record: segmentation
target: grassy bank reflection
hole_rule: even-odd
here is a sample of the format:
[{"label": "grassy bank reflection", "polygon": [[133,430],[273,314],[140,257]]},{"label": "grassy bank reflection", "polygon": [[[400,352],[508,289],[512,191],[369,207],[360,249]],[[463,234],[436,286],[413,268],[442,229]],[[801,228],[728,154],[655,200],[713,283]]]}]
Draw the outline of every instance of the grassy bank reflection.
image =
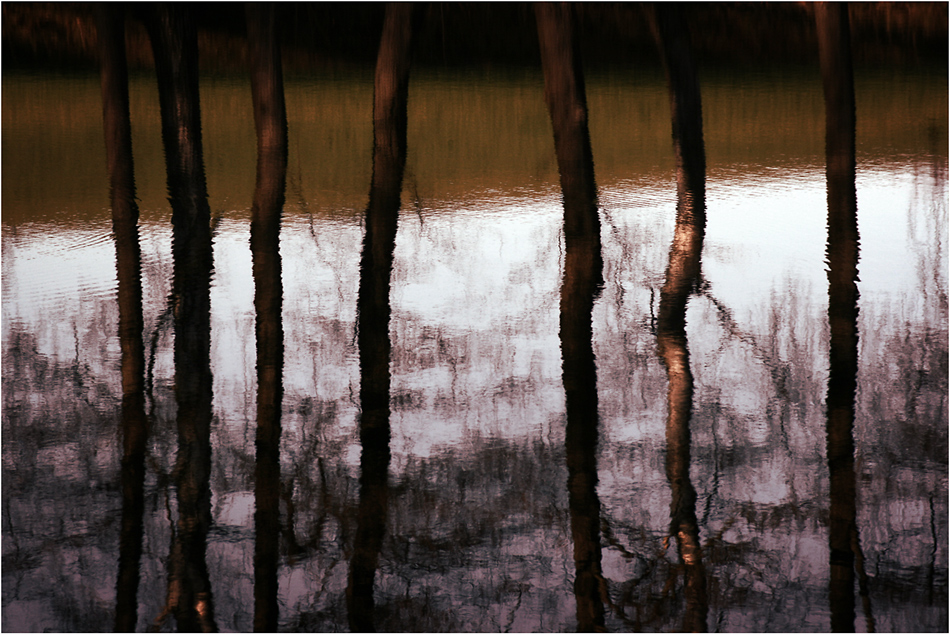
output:
[{"label": "grassy bank reflection", "polygon": [[[508,194],[556,187],[558,175],[544,107],[541,72],[507,72],[494,73],[418,73],[411,86],[408,137],[413,150],[407,166],[407,189],[414,199],[439,208],[494,192]],[[102,174],[99,82],[88,76],[61,80],[5,73],[3,80],[2,140],[4,225],[38,222],[81,223],[99,216],[109,197]],[[703,77],[706,147],[712,173],[773,176],[776,169],[823,165],[823,117],[820,79],[815,69],[784,68],[763,71],[750,70],[728,74],[710,69]],[[366,197],[359,185],[371,179],[372,122],[372,81],[368,73],[324,78],[288,79],[285,85],[290,132],[287,214],[360,216]],[[649,183],[673,177],[673,158],[668,151],[670,124],[662,70],[592,74],[586,80],[591,139],[601,187],[611,187],[632,178]],[[858,124],[858,160],[876,164],[932,146],[945,165],[947,92],[940,75],[857,69],[856,90],[863,114]],[[218,214],[246,216],[253,193],[256,150],[246,78],[202,78],[203,134],[211,208]],[[167,214],[162,151],[157,133],[160,123],[153,77],[132,74],[130,92],[138,192],[143,218],[159,220]],[[33,170],[36,165],[50,166],[51,172]]]}]

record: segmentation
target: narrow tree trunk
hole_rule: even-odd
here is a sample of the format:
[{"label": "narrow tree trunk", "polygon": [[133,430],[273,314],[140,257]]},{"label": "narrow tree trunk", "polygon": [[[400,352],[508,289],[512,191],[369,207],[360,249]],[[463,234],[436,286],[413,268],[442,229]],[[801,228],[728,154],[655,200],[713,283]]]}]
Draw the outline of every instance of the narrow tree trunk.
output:
[{"label": "narrow tree trunk", "polygon": [[605,623],[604,604],[606,589],[601,567],[600,504],[597,492],[598,475],[596,455],[599,435],[597,372],[593,346],[592,311],[599,288],[600,241],[566,235],[564,277],[561,289],[559,331],[562,355],[562,378],[565,392],[566,416],[565,448],[568,471],[568,498],[575,569],[574,590],[578,631],[603,631]]},{"label": "narrow tree trunk", "polygon": [[705,197],[705,171],[706,167],[703,130],[701,92],[684,8],[674,3],[657,3],[646,8],[648,20],[659,50],[667,77],[671,110],[672,136],[676,161],[679,213],[702,214],[697,219],[698,223],[705,225],[705,205],[694,204],[691,199]]},{"label": "narrow tree trunk", "polygon": [[360,362],[360,440],[362,448],[359,502],[356,531],[346,590],[348,617],[351,630],[365,632],[374,631],[374,581],[387,522],[389,497],[388,474],[390,459],[390,364],[391,342],[389,338],[390,304],[390,281],[406,152],[408,84],[412,50],[420,9],[410,4],[388,4],[378,55],[374,88],[374,130],[373,171],[361,258],[358,300],[357,336]]},{"label": "narrow tree trunk", "polygon": [[[861,551],[857,525],[853,430],[858,362],[858,281],[859,239],[857,220],[855,141],[856,122],[848,8],[846,4],[820,3],[815,6],[815,12],[826,115],[826,170],[828,213],[827,257],[828,261],[830,342],[829,347],[829,377],[826,401],[827,423],[827,456],[830,479],[830,511],[829,522],[831,631],[836,632],[854,632],[856,616],[854,590],[856,565],[863,572]],[[867,588],[866,576],[859,576],[869,632],[875,630]]]},{"label": "narrow tree trunk", "polygon": [[145,458],[148,429],[144,400],[145,360],[144,356],[140,244],[137,225],[138,215],[135,193],[123,11],[113,6],[96,5],[96,13],[104,128],[117,269],[122,385],[121,429],[123,449],[120,478],[122,505],[117,583],[115,630],[122,632],[134,632],[137,622],[138,592],[143,533]]},{"label": "narrow tree trunk", "polygon": [[688,298],[698,281],[704,233],[703,226],[687,213],[678,215],[664,286],[661,291],[657,323],[657,341],[659,355],[666,369],[668,380],[668,413],[666,425],[666,472],[672,495],[670,532],[675,538],[685,573],[685,594],[687,606],[682,629],[687,632],[707,632],[708,598],[706,576],[696,514],[696,493],[690,479],[691,453],[691,418],[694,382],[690,367],[685,318]]},{"label": "narrow tree trunk", "polygon": [[568,473],[567,485],[575,568],[574,592],[576,604],[577,627],[579,631],[603,631],[605,623],[604,601],[606,589],[601,567],[600,504],[596,489],[598,481],[596,454],[599,431],[596,363],[593,350],[592,310],[602,283],[602,259],[594,168],[588,128],[584,80],[572,4],[544,4],[534,5],[538,30],[545,87],[545,101],[551,118],[564,207],[565,260],[560,302],[560,336],[562,356],[562,380],[564,386],[567,418],[565,444]]},{"label": "narrow tree trunk", "polygon": [[556,153],[565,207],[565,234],[600,237],[599,219],[596,212],[597,200],[592,153],[589,136],[586,97],[583,72],[577,38],[573,5],[564,3],[543,3],[534,5],[539,37],[545,88],[544,95],[552,122]]},{"label": "narrow tree trunk", "polygon": [[279,45],[277,41],[274,5],[269,4],[249,4],[246,8],[250,71],[258,154],[256,185],[252,207],[251,234],[252,265],[255,290],[257,373],[258,382],[255,485],[254,630],[260,632],[276,632],[279,624],[278,580],[280,521],[280,472],[279,451],[281,432],[282,378],[284,349],[282,323],[282,295],[281,262],[279,251],[281,217],[284,200],[287,163],[287,126]]},{"label": "narrow tree trunk", "polygon": [[173,224],[182,224],[189,230],[202,231],[200,226],[209,224],[209,213],[203,158],[198,75],[197,33],[189,7],[182,3],[158,4],[145,20],[155,58],[169,194],[173,210]]},{"label": "narrow tree trunk", "polygon": [[210,362],[210,280],[212,269],[210,218],[203,162],[198,80],[197,34],[188,5],[171,3],[156,6],[146,20],[154,54],[158,84],[169,198],[172,208],[173,240],[173,291],[175,299],[174,330],[175,392],[177,404],[178,446],[175,469],[175,479],[178,501],[178,517],[169,560],[168,604],[181,630],[207,632],[216,630],[210,584],[206,562],[207,535],[211,524],[211,499],[210,478],[211,462],[212,378]]},{"label": "narrow tree trunk", "polygon": [[694,382],[690,367],[685,318],[688,299],[701,278],[701,258],[705,227],[705,157],[700,86],[691,50],[688,26],[682,7],[666,3],[658,3],[647,8],[647,15],[667,74],[671,113],[673,145],[676,159],[677,193],[677,209],[676,224],[664,286],[661,290],[657,326],[658,352],[668,374],[668,415],[666,427],[667,452],[666,470],[672,493],[670,533],[674,536],[685,573],[686,608],[682,630],[690,632],[707,632],[708,599],[706,575],[696,515],[696,493],[690,479],[691,453],[691,420]]}]

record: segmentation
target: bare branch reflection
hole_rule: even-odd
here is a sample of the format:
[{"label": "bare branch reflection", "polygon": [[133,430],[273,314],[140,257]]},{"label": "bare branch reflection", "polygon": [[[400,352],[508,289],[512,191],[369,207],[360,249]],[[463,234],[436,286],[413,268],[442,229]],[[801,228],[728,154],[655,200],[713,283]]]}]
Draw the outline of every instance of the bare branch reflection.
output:
[{"label": "bare branch reflection", "polygon": [[[946,77],[935,70],[887,63],[855,70],[864,174],[836,177],[834,138],[854,136],[846,117],[830,124],[831,152],[823,156],[819,69],[766,60],[713,66],[699,93],[678,5],[651,7],[649,23],[638,6],[429,7],[405,101],[409,57],[382,46],[375,113],[370,59],[343,61],[318,34],[359,23],[361,51],[379,46],[386,6],[98,6],[3,4],[3,16],[36,16],[16,25],[22,45],[42,44],[101,12],[97,37],[83,40],[103,47],[101,76],[40,65],[4,74],[3,345],[3,629],[16,632],[141,630],[523,632],[576,630],[679,631],[947,630],[947,327]],[[194,15],[201,58],[200,130],[184,73],[168,72],[189,37],[174,14],[160,60],[168,153],[163,156],[161,107],[141,18],[180,11]],[[438,58],[441,36],[450,56],[463,27],[497,55],[490,64],[459,67]],[[748,8],[774,17],[759,37],[779,35],[791,12],[805,22],[808,48],[815,48],[814,5]],[[626,41],[650,50],[651,23],[663,54],[640,58],[617,40],[608,64],[598,64],[594,36],[636,30]],[[724,36],[710,29],[736,8],[689,6],[695,44]],[[549,91],[536,69],[508,66],[498,31],[543,63]],[[867,34],[869,9],[849,5],[850,28]],[[207,182],[193,168],[200,132]],[[860,226],[853,219],[854,188],[861,200]],[[322,52],[293,50],[305,38]],[[207,208],[222,212],[208,233]]]}]

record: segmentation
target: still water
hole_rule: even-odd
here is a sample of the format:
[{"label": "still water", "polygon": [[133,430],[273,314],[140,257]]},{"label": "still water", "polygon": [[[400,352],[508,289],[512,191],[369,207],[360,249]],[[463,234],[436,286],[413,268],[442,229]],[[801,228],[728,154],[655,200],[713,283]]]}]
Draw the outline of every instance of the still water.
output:
[{"label": "still water", "polygon": [[[177,630],[171,609],[185,579],[204,592],[208,621],[220,631],[249,631],[261,602],[276,606],[280,630],[342,631],[362,622],[384,631],[576,631],[583,603],[599,603],[607,630],[681,631],[697,617],[712,631],[828,631],[843,610],[858,631],[946,631],[948,626],[947,364],[947,83],[945,70],[867,69],[857,71],[858,301],[853,413],[844,429],[854,455],[844,468],[827,457],[841,431],[831,417],[828,228],[822,89],[816,68],[708,69],[702,77],[706,154],[706,224],[697,279],[685,303],[685,339],[676,340],[692,374],[683,446],[676,430],[663,317],[673,264],[677,195],[666,83],[660,70],[606,71],[586,78],[598,195],[604,280],[588,313],[588,372],[561,304],[569,294],[561,190],[540,70],[412,71],[407,157],[389,292],[389,439],[381,445],[360,432],[361,361],[357,330],[364,214],[372,171],[372,73],[286,78],[290,162],[279,243],[283,352],[277,432],[269,455],[259,425],[255,292],[250,223],[257,159],[249,83],[244,77],[203,77],[201,87],[205,162],[213,229],[213,268],[210,280],[210,433],[197,451],[182,427],[180,397],[193,373],[176,366],[172,240],[154,75],[132,76],[130,91],[139,228],[145,361],[144,425],[131,425],[123,406],[119,289],[97,76],[4,74],[2,96],[3,631],[112,631],[120,614],[133,616],[135,630]],[[830,545],[842,513],[854,521],[845,538],[855,561],[844,583]],[[569,419],[567,378],[596,411],[584,434]],[[192,485],[210,496],[210,518],[185,532]],[[686,552],[672,522],[683,517],[694,521],[700,549]],[[582,550],[596,555],[593,596],[581,594]],[[369,603],[352,604],[346,588],[369,571]],[[138,479],[126,468],[137,429],[143,466]],[[702,592],[689,579],[700,571]]]}]

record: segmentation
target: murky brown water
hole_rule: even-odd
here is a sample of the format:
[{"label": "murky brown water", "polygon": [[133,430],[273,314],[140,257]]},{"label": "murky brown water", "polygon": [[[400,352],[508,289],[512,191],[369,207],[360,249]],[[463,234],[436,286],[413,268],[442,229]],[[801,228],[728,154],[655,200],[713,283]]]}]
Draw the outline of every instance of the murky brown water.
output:
[{"label": "murky brown water", "polygon": [[[119,616],[133,615],[135,630],[180,628],[169,609],[184,580],[204,593],[215,628],[251,631],[257,606],[276,605],[280,630],[347,631],[357,618],[383,631],[560,631],[577,629],[581,606],[598,603],[608,630],[679,630],[698,617],[716,631],[826,631],[844,614],[858,631],[947,631],[947,83],[945,73],[880,69],[857,72],[857,240],[835,238],[829,227],[821,82],[815,69],[712,70],[702,76],[706,153],[706,227],[697,252],[675,223],[677,195],[665,78],[657,71],[594,74],[587,87],[601,227],[602,289],[576,276],[575,259],[592,257],[562,232],[564,209],[540,71],[414,72],[410,85],[408,151],[388,294],[389,336],[364,342],[374,303],[360,304],[363,219],[372,173],[372,76],[286,78],[290,149],[283,215],[276,264],[252,259],[251,213],[257,157],[249,86],[244,78],[206,77],[201,84],[205,163],[213,225],[213,270],[190,278],[175,267],[154,76],[132,77],[131,106],[140,243],[145,384],[140,405],[124,403],[117,247],[110,212],[98,77],[4,74],[2,115],[3,631],[112,631]],[[258,383],[256,319],[282,330],[281,371],[265,386]],[[361,390],[381,366],[389,371],[387,436],[373,435]],[[839,251],[857,247],[858,301],[842,302],[829,278]],[[269,271],[282,282],[277,316],[255,306],[255,280]],[[830,319],[851,320],[858,342],[850,355],[833,342]],[[848,578],[831,545],[841,539],[840,518],[850,519]],[[369,573],[369,603],[347,600],[347,586]],[[183,342],[210,336],[207,363],[188,356]],[[671,374],[675,359],[686,359],[690,392],[684,398]],[[210,312],[190,304],[210,282]],[[280,407],[263,422],[259,403],[276,396]],[[583,570],[578,553],[599,557],[595,570]],[[585,596],[576,582],[587,575],[597,590]],[[677,328],[675,302],[686,304]]]}]

